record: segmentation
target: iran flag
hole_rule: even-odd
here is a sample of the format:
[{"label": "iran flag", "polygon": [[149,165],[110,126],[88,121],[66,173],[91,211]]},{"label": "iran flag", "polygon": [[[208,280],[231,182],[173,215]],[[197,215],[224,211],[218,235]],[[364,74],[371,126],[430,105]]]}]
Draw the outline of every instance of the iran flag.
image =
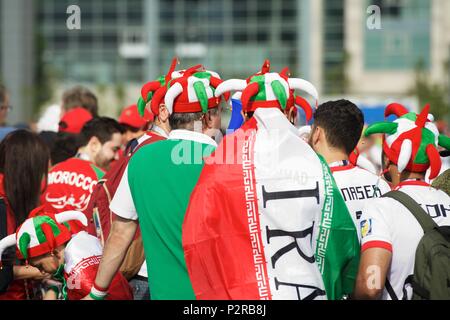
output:
[{"label": "iran flag", "polygon": [[183,245],[187,267],[196,299],[339,299],[353,289],[359,255],[359,245],[355,227],[327,165],[298,135],[298,131],[289,122],[281,111],[275,108],[259,108],[254,113],[253,117],[234,133],[226,136],[214,153],[207,158],[198,182],[191,196],[183,226]]}]

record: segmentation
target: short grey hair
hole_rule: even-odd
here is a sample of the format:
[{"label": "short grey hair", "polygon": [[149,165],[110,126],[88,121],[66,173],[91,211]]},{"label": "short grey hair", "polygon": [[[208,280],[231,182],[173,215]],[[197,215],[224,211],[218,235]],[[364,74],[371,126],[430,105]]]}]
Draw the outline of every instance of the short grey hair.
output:
[{"label": "short grey hair", "polygon": [[[201,120],[203,115],[204,115],[203,112],[197,112],[195,113],[174,113],[170,115],[169,119],[169,123],[172,130],[179,129],[184,129],[193,131],[194,129],[194,123]],[[219,111],[219,109],[220,108],[216,107],[212,109],[208,109],[208,113],[209,113],[213,116],[217,115]]]},{"label": "short grey hair", "polygon": [[76,107],[81,107],[89,111],[94,117],[98,116],[98,100],[95,94],[87,88],[79,85],[74,87],[67,90],[63,93],[62,102],[62,108],[66,110],[66,111],[72,109]]}]

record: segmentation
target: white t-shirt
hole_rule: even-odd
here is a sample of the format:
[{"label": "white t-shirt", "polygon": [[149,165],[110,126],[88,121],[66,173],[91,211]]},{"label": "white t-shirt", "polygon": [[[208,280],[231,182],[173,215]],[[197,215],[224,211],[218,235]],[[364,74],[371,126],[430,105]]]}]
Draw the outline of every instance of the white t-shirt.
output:
[{"label": "white t-shirt", "polygon": [[359,220],[362,214],[363,207],[367,199],[376,198],[391,190],[387,182],[380,177],[375,175],[367,170],[356,167],[351,164],[345,165],[337,165],[337,163],[331,163],[330,168],[333,173],[333,175],[351,215],[358,233],[358,238],[361,238],[359,223]]},{"label": "white t-shirt", "polygon": [[[115,194],[110,204],[110,210],[115,214],[125,219],[134,220],[138,220],[138,215],[134,203],[128,181],[128,165],[127,165]],[[173,130],[169,135],[169,139],[191,140],[218,146],[210,137],[201,133],[185,130]],[[138,274],[147,277],[147,267],[145,261]],[[149,138],[144,136],[137,141],[140,144]]]},{"label": "white t-shirt", "polygon": [[[110,204],[110,210],[117,215],[125,219],[133,220],[137,220],[138,216],[133,200],[130,188],[128,182],[128,165],[124,172],[118,187],[114,196]],[[212,145],[217,146],[214,140],[213,140],[208,136],[202,133],[181,129],[171,131],[168,139],[181,140],[190,140]],[[139,141],[137,142],[141,143],[146,140]]]},{"label": "white t-shirt", "polygon": [[[360,222],[362,238],[362,251],[372,248],[383,248],[392,252],[391,266],[387,275],[387,284],[383,292],[382,299],[387,300],[394,299],[386,288],[391,286],[397,299],[411,299],[412,295],[411,278],[414,268],[415,252],[419,242],[423,235],[423,229],[409,210],[397,201],[390,198],[380,198],[367,201],[364,207]],[[396,188],[412,197],[433,219],[439,225],[450,225],[450,197],[442,191],[433,188],[422,181],[405,181]]]}]

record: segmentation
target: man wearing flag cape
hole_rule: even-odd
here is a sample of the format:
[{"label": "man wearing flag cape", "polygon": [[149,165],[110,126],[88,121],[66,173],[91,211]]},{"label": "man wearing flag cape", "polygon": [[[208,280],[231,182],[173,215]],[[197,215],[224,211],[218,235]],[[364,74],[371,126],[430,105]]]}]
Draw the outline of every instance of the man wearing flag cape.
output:
[{"label": "man wearing flag cape", "polygon": [[246,121],[241,128],[224,138],[214,153],[206,160],[197,185],[192,193],[183,226],[183,244],[186,262],[196,299],[339,299],[352,292],[359,255],[359,245],[355,226],[325,161],[313,151],[299,135],[297,129],[292,125],[296,116],[296,105],[303,109],[308,120],[312,115],[312,109],[306,99],[294,93],[295,90],[306,92],[314,98],[317,106],[318,94],[313,85],[302,79],[290,78],[287,68],[280,72],[271,72],[267,59],[260,72],[244,80],[233,79],[225,81],[216,88],[215,95],[219,96],[229,91],[242,91],[242,108]]},{"label": "man wearing flag cape", "polygon": [[[215,88],[222,82],[218,74],[212,71],[206,71],[199,65],[183,70],[182,76],[174,78],[167,82],[160,94],[156,93],[150,99],[155,107],[160,107],[162,103],[169,114],[170,131],[168,139],[143,146],[134,153],[129,162],[110,205],[110,210],[118,216],[113,222],[110,235],[105,245],[105,250],[91,294],[101,298],[105,297],[113,276],[121,264],[136,230],[138,217],[142,236],[147,263],[149,287],[152,299],[195,299],[187,272],[182,244],[182,224],[190,196],[203,166],[203,158],[211,153],[218,144],[211,137],[220,127],[221,112],[220,97],[214,95]],[[94,290],[100,287],[100,292]]]}]

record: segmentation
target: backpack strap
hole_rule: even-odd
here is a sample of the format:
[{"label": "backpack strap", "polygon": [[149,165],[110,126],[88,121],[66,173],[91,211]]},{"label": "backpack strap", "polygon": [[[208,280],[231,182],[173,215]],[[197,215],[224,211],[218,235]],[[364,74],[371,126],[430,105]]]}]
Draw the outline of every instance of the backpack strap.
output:
[{"label": "backpack strap", "polygon": [[399,300],[389,280],[386,278],[385,282],[385,286],[386,290],[393,301],[394,300]]},{"label": "backpack strap", "polygon": [[388,197],[396,200],[406,207],[416,219],[419,223],[425,233],[439,227],[433,220],[423,209],[416,201],[407,194],[403,192],[398,190],[394,190],[386,193],[381,197]]}]

